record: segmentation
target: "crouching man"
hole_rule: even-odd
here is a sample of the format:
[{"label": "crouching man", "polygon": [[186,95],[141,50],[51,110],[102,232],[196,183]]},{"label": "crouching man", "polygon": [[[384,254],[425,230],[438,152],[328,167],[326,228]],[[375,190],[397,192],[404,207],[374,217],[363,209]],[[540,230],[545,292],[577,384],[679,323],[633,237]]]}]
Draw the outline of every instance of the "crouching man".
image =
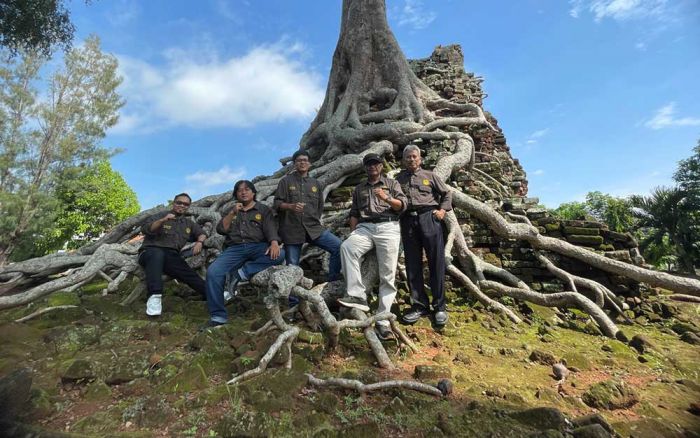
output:
[{"label": "crouching man", "polygon": [[[382,175],[383,166],[381,158],[376,154],[367,154],[363,160],[368,179],[355,187],[352,197],[352,204],[350,212],[350,227],[352,232],[346,241],[341,245],[341,256],[343,273],[347,284],[347,295],[337,301],[343,306],[357,308],[363,311],[368,311],[366,287],[363,283],[360,268],[361,258],[374,247],[378,262],[378,271],[380,282],[378,294],[379,303],[376,313],[389,312],[396,295],[395,279],[400,241],[399,214],[406,209],[407,200],[397,181]],[[375,329],[378,336],[384,340],[391,337],[389,321],[378,321]]]},{"label": "crouching man", "polygon": [[281,264],[284,259],[284,252],[279,245],[277,221],[271,208],[256,201],[256,189],[252,182],[245,180],[236,182],[233,192],[237,202],[222,218],[217,225],[216,231],[225,237],[224,250],[207,270],[206,285],[207,306],[210,314],[210,319],[203,329],[223,325],[228,321],[224,298],[224,286],[227,274],[231,271],[230,290],[235,292],[236,284],[242,280],[248,281],[255,274],[271,266]]},{"label": "crouching man", "polygon": [[200,226],[185,215],[191,203],[191,197],[184,192],[175,196],[170,211],[161,213],[151,216],[141,228],[145,238],[140,248],[138,261],[145,271],[148,297],[146,308],[146,314],[150,316],[158,316],[162,314],[163,273],[183,282],[201,295],[205,296],[205,283],[199,276],[185,261],[180,252],[183,246],[191,241],[197,240],[192,250],[194,255],[200,254],[206,236]]}]

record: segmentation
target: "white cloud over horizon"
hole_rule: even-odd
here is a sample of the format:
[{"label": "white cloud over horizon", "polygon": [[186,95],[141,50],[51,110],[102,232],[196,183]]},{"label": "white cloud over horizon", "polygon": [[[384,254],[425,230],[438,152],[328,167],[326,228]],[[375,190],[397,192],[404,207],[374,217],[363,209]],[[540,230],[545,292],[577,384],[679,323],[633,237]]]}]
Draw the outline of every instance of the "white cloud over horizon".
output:
[{"label": "white cloud over horizon", "polygon": [[186,192],[195,197],[205,193],[209,193],[209,189],[216,187],[225,188],[232,188],[235,182],[246,175],[247,171],[244,167],[232,169],[227,165],[225,165],[219,169],[212,171],[199,170],[191,174],[185,175],[185,180],[187,184]]},{"label": "white cloud over horizon", "polygon": [[283,41],[277,44],[256,46],[242,56],[223,59],[214,51],[206,47],[196,53],[178,48],[171,48],[163,52],[165,63],[158,65],[128,56],[119,56],[119,70],[124,79],[121,90],[128,103],[122,111],[120,122],[112,132],[121,133],[150,131],[170,126],[211,127],[247,127],[260,123],[310,118],[321,104],[324,94],[320,75],[299,61],[305,49],[303,45],[297,42]]},{"label": "white cloud over horizon", "polygon": [[549,131],[549,128],[545,128],[532,132],[528,138],[525,143],[528,145],[532,145],[537,143],[539,139],[546,135]]},{"label": "white cloud over horizon", "polygon": [[675,102],[670,102],[657,110],[653,117],[645,122],[644,125],[649,128],[655,130],[671,127],[686,126],[700,126],[700,118],[696,117],[676,117]]},{"label": "white cloud over horizon", "polygon": [[599,22],[606,18],[610,18],[619,21],[634,19],[651,17],[656,18],[663,18],[667,11],[666,5],[668,0],[570,0],[571,7],[569,14],[574,18],[579,18],[584,11],[591,13],[594,17],[595,22]]}]

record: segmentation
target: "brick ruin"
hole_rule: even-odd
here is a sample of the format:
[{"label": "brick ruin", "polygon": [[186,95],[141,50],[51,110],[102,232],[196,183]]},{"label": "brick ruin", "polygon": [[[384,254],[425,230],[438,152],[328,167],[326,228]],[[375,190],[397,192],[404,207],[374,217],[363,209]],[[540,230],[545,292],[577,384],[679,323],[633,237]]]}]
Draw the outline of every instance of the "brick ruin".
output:
[{"label": "brick ruin", "polygon": [[[603,223],[585,220],[562,220],[554,217],[540,205],[537,197],[528,197],[528,183],[526,173],[518,159],[513,157],[504,134],[498,125],[497,119],[485,111],[496,132],[486,129],[475,129],[467,131],[475,141],[474,169],[461,169],[454,174],[450,184],[501,211],[524,215],[545,235],[563,239],[575,245],[586,247],[609,257],[639,265],[644,263],[634,238],[630,235],[612,231]],[[506,240],[493,233],[485,224],[472,218],[465,212],[457,209],[456,214],[473,251],[489,263],[505,268],[522,279],[536,291],[555,292],[564,290],[564,284],[541,266],[526,243]],[[446,99],[461,102],[470,102],[482,106],[486,95],[481,87],[483,79],[464,70],[464,58],[460,45],[437,46],[429,58],[409,61],[414,73],[426,84]],[[572,259],[550,254],[550,258],[559,266],[571,273],[599,281],[618,295],[624,296],[632,307],[638,303],[641,292],[639,284],[629,279],[608,274]],[[331,214],[349,208],[352,188],[364,178],[364,173],[358,173],[348,178],[342,186],[330,192],[326,202],[326,213]],[[438,159],[453,152],[455,145],[452,140],[414,142],[421,148],[425,168],[432,169]],[[400,168],[400,150],[395,156],[386,158],[385,169],[390,173]],[[350,230],[340,229],[341,236]]]}]

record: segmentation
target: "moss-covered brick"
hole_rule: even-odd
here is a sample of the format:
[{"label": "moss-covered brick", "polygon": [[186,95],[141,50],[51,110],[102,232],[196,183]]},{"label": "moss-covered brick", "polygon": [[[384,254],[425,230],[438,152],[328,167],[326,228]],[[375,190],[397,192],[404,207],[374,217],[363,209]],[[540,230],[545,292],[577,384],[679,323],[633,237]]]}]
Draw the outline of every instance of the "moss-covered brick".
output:
[{"label": "moss-covered brick", "polygon": [[596,228],[577,227],[569,226],[564,226],[564,232],[568,235],[600,235],[600,230]]},{"label": "moss-covered brick", "polygon": [[561,227],[561,224],[557,222],[553,223],[548,223],[544,224],[544,227],[548,234],[549,233],[555,231],[559,231]]},{"label": "moss-covered brick", "polygon": [[604,240],[602,236],[590,235],[570,235],[565,238],[571,243],[578,244],[589,246],[598,246],[604,243]]}]

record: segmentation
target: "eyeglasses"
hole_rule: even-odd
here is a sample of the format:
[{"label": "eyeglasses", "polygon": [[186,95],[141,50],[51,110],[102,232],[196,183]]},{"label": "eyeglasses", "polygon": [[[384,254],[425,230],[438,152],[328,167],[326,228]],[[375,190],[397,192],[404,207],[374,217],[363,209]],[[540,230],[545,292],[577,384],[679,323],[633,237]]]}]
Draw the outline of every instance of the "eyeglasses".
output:
[{"label": "eyeglasses", "polygon": [[174,201],[174,204],[178,206],[182,206],[189,207],[190,205],[190,203],[181,201]]},{"label": "eyeglasses", "polygon": [[308,163],[309,161],[309,159],[307,158],[297,158],[295,161],[295,163]]}]

